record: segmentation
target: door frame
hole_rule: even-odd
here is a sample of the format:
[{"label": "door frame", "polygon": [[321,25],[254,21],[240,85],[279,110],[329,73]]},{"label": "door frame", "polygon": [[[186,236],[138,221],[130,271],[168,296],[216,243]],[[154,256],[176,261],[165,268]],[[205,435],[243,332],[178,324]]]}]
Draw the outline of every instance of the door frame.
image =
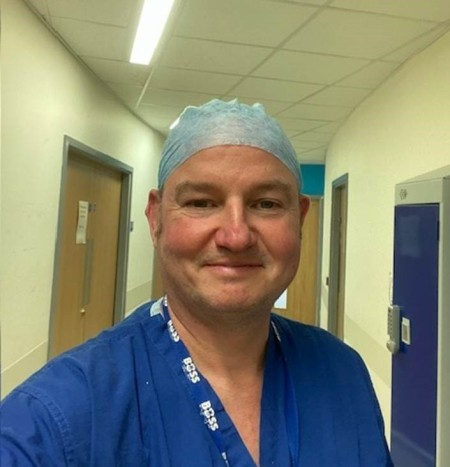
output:
[{"label": "door frame", "polygon": [[320,196],[311,196],[310,199],[318,199],[319,203],[319,207],[318,222],[319,222],[318,229],[319,234],[318,241],[318,249],[317,254],[318,258],[316,282],[316,326],[320,327],[321,324],[320,317],[321,302],[322,292],[321,288],[322,284],[322,267],[323,257],[324,219],[324,196],[322,195]]},{"label": "door frame", "polygon": [[340,269],[341,243],[339,220],[341,216],[341,191],[344,186],[347,190],[346,207],[345,232],[347,229],[348,207],[348,195],[349,177],[347,173],[335,179],[332,183],[332,196],[331,219],[330,254],[328,284],[329,288],[328,295],[328,331],[337,336],[342,338],[345,336],[338,336],[338,311],[339,289]]},{"label": "door frame", "polygon": [[59,281],[59,273],[62,242],[62,235],[64,219],[64,204],[66,190],[69,153],[74,153],[83,158],[100,164],[121,173],[122,179],[120,205],[118,245],[116,276],[116,287],[114,303],[113,322],[115,324],[121,321],[125,314],[127,271],[129,244],[129,237],[131,229],[130,215],[131,211],[131,196],[133,168],[118,160],[78,141],[65,134],[63,145],[63,154],[62,165],[56,241],[55,249],[51,301],[49,331],[49,341],[47,358],[50,358],[51,343],[53,339]]}]

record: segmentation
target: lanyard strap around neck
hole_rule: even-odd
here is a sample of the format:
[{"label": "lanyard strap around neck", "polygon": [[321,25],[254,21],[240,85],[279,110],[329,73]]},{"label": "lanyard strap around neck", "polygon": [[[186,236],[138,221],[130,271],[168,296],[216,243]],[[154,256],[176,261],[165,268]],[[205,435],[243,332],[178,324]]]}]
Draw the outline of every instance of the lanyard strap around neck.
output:
[{"label": "lanyard strap around neck", "polygon": [[[177,367],[181,367],[185,377],[184,381],[190,395],[199,410],[199,414],[202,418],[208,430],[224,461],[225,466],[230,467],[220,424],[216,414],[223,409],[217,397],[212,397],[212,389],[197,369],[186,347],[180,338],[170,317],[166,297],[162,301],[161,311],[167,326],[167,336],[171,342],[170,346],[174,351],[170,352],[172,363]],[[299,438],[298,418],[293,385],[288,373],[286,359],[283,353],[284,368],[285,417],[291,463],[292,467],[298,466]],[[274,339],[281,349],[281,337],[275,324],[272,320],[269,339]]]},{"label": "lanyard strap around neck", "polygon": [[213,400],[208,393],[208,385],[206,381],[197,369],[186,347],[180,338],[169,315],[167,304],[167,300],[165,297],[162,308],[163,316],[166,321],[168,333],[172,342],[172,347],[174,350],[174,363],[180,365],[186,378],[185,381],[190,395],[199,409],[199,413],[208,429],[208,430],[224,461],[224,465],[229,467],[228,461],[223,438],[220,428],[218,419],[216,417],[216,413],[220,409],[214,406]]}]

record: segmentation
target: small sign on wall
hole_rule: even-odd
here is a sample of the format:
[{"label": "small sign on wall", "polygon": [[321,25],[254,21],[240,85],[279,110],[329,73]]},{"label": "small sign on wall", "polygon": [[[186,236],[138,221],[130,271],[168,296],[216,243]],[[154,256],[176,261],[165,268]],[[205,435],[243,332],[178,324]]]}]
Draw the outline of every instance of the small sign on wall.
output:
[{"label": "small sign on wall", "polygon": [[287,291],[286,289],[276,301],[274,305],[274,308],[281,309],[287,309]]},{"label": "small sign on wall", "polygon": [[87,226],[88,222],[89,202],[80,200],[78,202],[78,217],[76,233],[76,244],[86,244]]}]

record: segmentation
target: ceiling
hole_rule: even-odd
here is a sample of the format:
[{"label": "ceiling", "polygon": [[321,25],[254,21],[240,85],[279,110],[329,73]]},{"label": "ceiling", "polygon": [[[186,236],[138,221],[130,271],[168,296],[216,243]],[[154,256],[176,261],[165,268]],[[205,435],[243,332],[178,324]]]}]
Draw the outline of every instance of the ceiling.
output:
[{"label": "ceiling", "polygon": [[278,119],[288,134],[302,163],[322,163],[331,137],[356,106],[361,102],[406,60],[450,30],[450,0],[176,0],[169,22],[153,61],[149,66],[135,65],[128,62],[143,0],[25,0],[74,54],[96,74],[128,108],[154,129],[166,134],[170,125],[186,105],[198,105],[215,97],[227,100],[236,97],[245,103],[262,102],[270,114]]}]

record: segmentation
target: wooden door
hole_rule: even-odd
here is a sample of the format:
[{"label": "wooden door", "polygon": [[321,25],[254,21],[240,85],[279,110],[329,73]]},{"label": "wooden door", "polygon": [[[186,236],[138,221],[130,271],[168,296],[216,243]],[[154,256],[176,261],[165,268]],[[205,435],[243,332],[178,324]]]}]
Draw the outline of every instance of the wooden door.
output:
[{"label": "wooden door", "polygon": [[302,231],[302,247],[300,263],[296,275],[287,290],[286,308],[275,308],[276,312],[281,315],[307,324],[316,324],[318,269],[319,260],[320,220],[320,200],[312,198],[309,210],[304,223]]},{"label": "wooden door", "polygon": [[[69,151],[65,192],[63,222],[61,233],[59,261],[53,315],[53,329],[49,355],[54,356],[94,336],[103,329],[113,324],[116,282],[122,174],[118,171]],[[80,225],[79,201],[87,202],[89,206],[87,217],[86,235],[82,242],[77,237],[77,229]]]}]

